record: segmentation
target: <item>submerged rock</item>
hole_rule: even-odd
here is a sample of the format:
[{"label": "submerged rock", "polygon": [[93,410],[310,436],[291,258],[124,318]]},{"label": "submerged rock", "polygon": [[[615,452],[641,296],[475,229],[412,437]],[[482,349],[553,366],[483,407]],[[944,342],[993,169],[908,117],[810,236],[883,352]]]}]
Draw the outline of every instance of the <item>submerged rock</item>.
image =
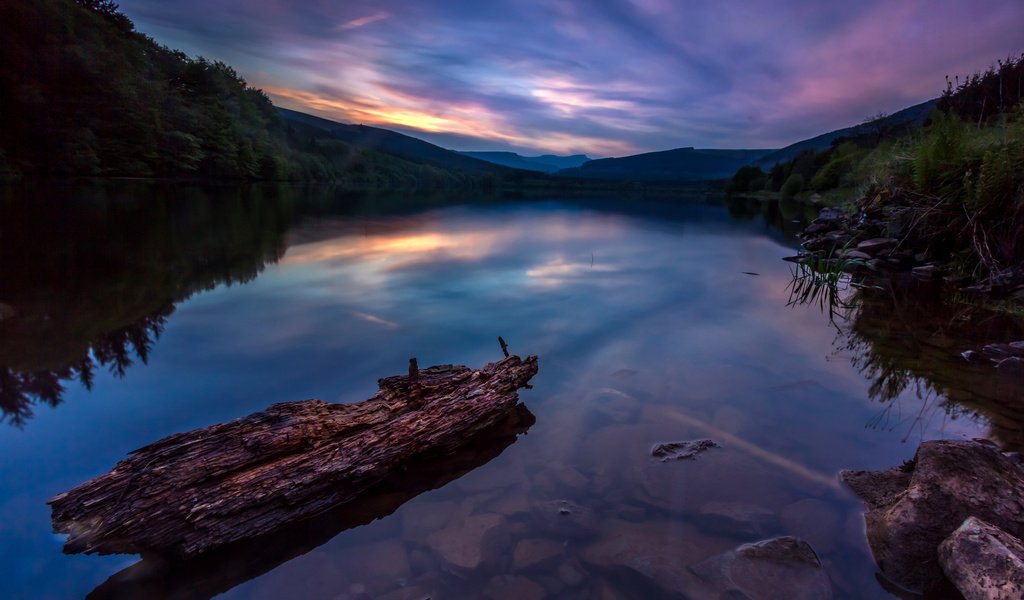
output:
[{"label": "submerged rock", "polygon": [[496,514],[482,514],[467,517],[463,520],[431,534],[427,538],[427,543],[443,566],[452,573],[459,575],[467,575],[483,565],[496,559],[504,549],[504,536],[501,530],[505,518]]},{"label": "submerged rock", "polygon": [[532,507],[532,513],[540,531],[562,538],[581,538],[590,537],[597,534],[598,528],[598,520],[593,510],[588,507],[582,506],[568,500],[554,500],[535,503]]},{"label": "submerged rock", "polygon": [[872,509],[866,514],[868,541],[880,569],[893,582],[910,590],[922,590],[943,579],[938,560],[938,546],[967,518],[973,516],[988,522],[1017,537],[1024,533],[1024,469],[1016,458],[1006,455],[989,442],[936,440],[922,443],[918,449],[914,461],[901,467],[875,472],[843,472],[841,477]]},{"label": "submerged rock", "polygon": [[741,598],[751,600],[771,600],[784,598],[788,600],[825,600],[833,598],[832,585],[817,555],[808,543],[798,538],[786,536],[744,545],[725,553],[708,559],[691,567],[691,571],[714,590],[715,598]]},{"label": "submerged rock", "polygon": [[717,443],[710,439],[700,439],[691,441],[682,441],[662,443],[655,444],[651,450],[651,456],[661,459],[662,462],[667,462],[673,460],[694,458],[699,454],[711,448],[720,447]]},{"label": "submerged rock", "polygon": [[779,519],[775,512],[766,508],[742,502],[725,502],[713,501],[705,504],[700,508],[696,525],[701,529],[710,533],[729,537],[750,538],[758,539],[778,532],[781,528]]},{"label": "submerged rock", "polygon": [[547,596],[541,585],[523,577],[503,575],[491,579],[484,590],[484,597],[493,600],[540,600]]},{"label": "submerged rock", "polygon": [[558,563],[565,549],[565,543],[548,539],[523,539],[518,542],[513,552],[513,566],[517,571],[522,570],[534,569],[543,570]]},{"label": "submerged rock", "polygon": [[1024,544],[1019,539],[992,525],[974,517],[970,517],[939,546],[938,557],[943,570],[948,578],[967,600],[1016,600],[1024,597]]}]

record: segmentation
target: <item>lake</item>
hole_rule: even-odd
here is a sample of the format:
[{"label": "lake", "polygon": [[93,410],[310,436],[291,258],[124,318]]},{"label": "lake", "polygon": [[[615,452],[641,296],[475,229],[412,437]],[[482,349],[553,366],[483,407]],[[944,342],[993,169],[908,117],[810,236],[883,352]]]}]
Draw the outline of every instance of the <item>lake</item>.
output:
[{"label": "lake", "polygon": [[[5,566],[0,598],[25,598],[203,596],[224,592],[226,598],[615,598],[654,598],[689,578],[686,567],[750,541],[785,533],[802,537],[818,552],[839,598],[887,598],[864,538],[863,506],[835,477],[840,470],[890,467],[910,458],[923,439],[989,437],[1020,447],[1019,380],[1002,380],[957,356],[975,343],[1023,338],[1020,320],[922,304],[914,293],[863,293],[861,308],[831,319],[818,305],[789,305],[795,234],[817,210],[796,204],[712,197],[491,200],[440,195],[368,196],[324,188],[163,186],[127,184],[7,188],[0,203],[0,409],[0,558]],[[501,358],[498,335],[518,354],[539,356],[540,372],[519,396],[531,416],[518,431],[452,467],[399,502],[370,502],[366,519],[343,514],[266,542],[251,552],[166,572],[130,556],[63,555],[45,500],[113,467],[128,452],[176,432],[234,419],[286,400],[360,401],[375,393],[377,378],[404,372],[411,356],[422,366],[451,363],[478,367]],[[719,443],[693,460],[659,462],[649,455],[653,443],[702,438]],[[575,510],[570,531],[544,513],[559,502]],[[740,513],[757,515],[743,527],[729,519]],[[477,558],[480,566],[468,570],[455,563]]]}]

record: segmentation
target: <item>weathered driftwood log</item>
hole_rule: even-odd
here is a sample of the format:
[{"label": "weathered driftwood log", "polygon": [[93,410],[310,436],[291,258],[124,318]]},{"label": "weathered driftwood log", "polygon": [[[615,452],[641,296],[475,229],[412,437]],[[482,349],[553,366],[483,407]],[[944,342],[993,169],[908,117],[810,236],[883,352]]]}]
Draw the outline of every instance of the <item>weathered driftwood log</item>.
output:
[{"label": "weathered driftwood log", "polygon": [[223,545],[267,534],[291,523],[312,517],[352,500],[414,458],[425,453],[453,452],[475,435],[501,421],[518,402],[517,392],[537,371],[537,358],[511,356],[477,371],[461,366],[438,366],[379,380],[380,390],[369,400],[352,404],[332,404],[317,400],[274,404],[266,410],[235,421],[174,435],[133,452],[110,472],[50,499],[54,532],[68,534],[64,552],[156,554],[179,558],[190,558]]},{"label": "weathered driftwood log", "polygon": [[148,556],[112,576],[89,594],[86,600],[168,599],[187,600],[212,598],[318,547],[345,531],[391,515],[409,500],[426,491],[439,488],[494,459],[513,443],[535,423],[535,416],[520,403],[505,415],[500,423],[475,435],[454,453],[424,454],[403,465],[355,499],[319,515],[279,528],[268,534],[226,545],[187,560],[170,560],[157,556]]}]

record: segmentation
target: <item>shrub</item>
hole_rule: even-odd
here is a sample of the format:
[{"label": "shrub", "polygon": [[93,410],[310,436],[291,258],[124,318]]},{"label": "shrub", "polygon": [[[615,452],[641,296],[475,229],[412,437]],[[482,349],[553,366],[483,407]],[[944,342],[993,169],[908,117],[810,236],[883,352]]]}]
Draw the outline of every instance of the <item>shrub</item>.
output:
[{"label": "shrub", "polygon": [[780,189],[783,198],[792,198],[804,190],[804,177],[797,173],[794,173],[788,177]]}]

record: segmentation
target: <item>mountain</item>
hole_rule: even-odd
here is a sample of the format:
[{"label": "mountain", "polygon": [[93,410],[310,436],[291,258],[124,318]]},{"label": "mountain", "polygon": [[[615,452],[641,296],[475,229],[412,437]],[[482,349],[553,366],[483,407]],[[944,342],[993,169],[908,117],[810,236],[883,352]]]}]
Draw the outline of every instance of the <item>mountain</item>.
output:
[{"label": "mountain", "polygon": [[478,173],[509,173],[510,169],[497,164],[461,154],[413,137],[389,130],[369,126],[344,124],[299,112],[278,107],[277,112],[286,123],[291,122],[300,123],[328,133],[332,137],[343,141],[358,148],[375,150],[413,161],[447,169],[458,169],[464,171]]},{"label": "mountain", "polygon": [[565,156],[552,155],[524,156],[512,152],[464,151],[459,153],[461,154],[496,164],[513,168],[550,173],[563,169],[577,167],[591,160],[587,155],[580,154]]},{"label": "mountain", "polygon": [[697,181],[730,178],[739,167],[749,164],[775,151],[770,149],[760,150],[735,150],[697,149],[690,147],[657,152],[645,153],[626,157],[592,160],[578,167],[560,170],[555,175],[594,179],[629,181],[677,181]]},{"label": "mountain", "polygon": [[922,124],[936,106],[938,99],[933,99],[904,109],[883,118],[822,134],[812,138],[797,142],[766,155],[751,163],[766,170],[778,163],[791,160],[801,152],[807,150],[821,151],[829,148],[832,142],[837,139],[879,132],[883,130],[889,130],[909,124]]}]

